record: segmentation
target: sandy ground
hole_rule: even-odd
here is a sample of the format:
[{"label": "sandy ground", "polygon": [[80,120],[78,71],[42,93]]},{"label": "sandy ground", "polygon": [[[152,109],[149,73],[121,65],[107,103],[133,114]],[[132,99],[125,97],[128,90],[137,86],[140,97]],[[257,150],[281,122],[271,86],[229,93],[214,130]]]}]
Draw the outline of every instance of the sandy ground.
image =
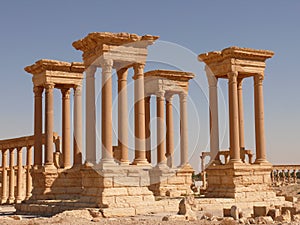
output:
[{"label": "sandy ground", "polygon": [[[221,220],[221,218],[214,218],[214,221],[209,221],[206,219],[201,219],[205,212],[198,212],[197,216],[199,220],[193,221],[162,221],[163,217],[170,214],[163,213],[159,214],[151,214],[142,216],[130,217],[114,218],[110,218],[92,217],[90,212],[87,210],[79,210],[67,211],[56,215],[52,217],[43,217],[23,215],[15,215],[15,210],[13,206],[4,205],[0,207],[0,225],[38,225],[51,224],[74,225],[87,225],[94,224],[105,225],[103,224],[112,225],[120,225],[118,224],[130,225],[143,224],[148,225],[152,224],[171,225],[175,224],[178,225],[190,224],[211,225],[217,224],[224,225],[231,225],[238,224],[238,222],[226,220]],[[280,194],[285,194],[291,196],[295,196],[299,199],[297,204],[300,208],[300,184],[297,185],[287,186],[276,188],[276,192]],[[299,225],[300,222],[294,222],[288,224]],[[284,224],[282,223],[273,223],[276,224]]]}]

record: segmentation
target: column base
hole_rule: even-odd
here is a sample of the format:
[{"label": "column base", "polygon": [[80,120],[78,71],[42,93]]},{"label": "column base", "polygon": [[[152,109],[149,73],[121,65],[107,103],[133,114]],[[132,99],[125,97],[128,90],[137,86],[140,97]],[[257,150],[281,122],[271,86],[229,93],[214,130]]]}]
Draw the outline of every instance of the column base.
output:
[{"label": "column base", "polygon": [[146,165],[150,165],[150,163],[146,160],[148,159],[134,159],[134,163],[133,161],[132,165],[138,165],[136,166],[142,165],[140,166]]},{"label": "column base", "polygon": [[242,164],[243,163],[241,159],[230,159],[228,164]]},{"label": "column base", "polygon": [[98,163],[100,164],[96,166],[97,168],[104,169],[111,167],[116,167],[118,164],[113,160],[115,159],[101,159],[100,163]]},{"label": "column base", "polygon": [[7,198],[2,198],[1,200],[1,204],[6,204],[8,200]]},{"label": "column base", "polygon": [[128,160],[124,161],[120,161],[120,165],[123,166],[128,166],[130,163],[130,161]]},{"label": "column base", "polygon": [[15,203],[15,198],[12,197],[8,199],[7,202],[8,204],[12,204]]},{"label": "column base", "polygon": [[265,159],[256,159],[254,163],[254,164],[265,165],[273,165]]},{"label": "column base", "polygon": [[15,198],[15,203],[17,203],[17,204],[22,202],[23,200],[21,198],[17,198],[16,200]]}]

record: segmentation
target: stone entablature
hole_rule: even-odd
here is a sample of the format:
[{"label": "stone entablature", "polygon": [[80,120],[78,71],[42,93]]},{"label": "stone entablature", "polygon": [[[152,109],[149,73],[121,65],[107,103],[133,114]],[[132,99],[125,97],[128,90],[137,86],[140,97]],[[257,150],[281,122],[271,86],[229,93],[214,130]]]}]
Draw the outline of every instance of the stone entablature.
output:
[{"label": "stone entablature", "polygon": [[48,83],[53,84],[57,87],[66,86],[71,86],[69,87],[77,86],[82,84],[83,74],[85,68],[83,64],[79,62],[74,62],[72,63],[46,59],[41,59],[34,64],[25,68],[26,72],[33,74],[33,78],[32,79],[35,86],[43,86]]},{"label": "stone entablature", "polygon": [[133,63],[140,63],[144,64],[146,60],[147,54],[147,46],[153,44],[155,40],[157,40],[160,36],[156,36],[148,35],[140,36],[136,34],[124,33],[97,32],[88,34],[85,38],[76,41],[72,43],[74,48],[83,52],[82,56],[84,63],[87,67],[91,65],[100,66],[102,59],[109,60],[114,60],[114,68],[120,67],[118,63],[124,64],[128,66]]},{"label": "stone entablature", "polygon": [[242,48],[234,46],[221,50],[223,51],[216,51],[200,54],[197,58],[207,64],[215,77],[220,78],[227,78],[228,74],[233,71],[238,72],[239,78],[243,78],[255,75],[256,74],[263,74],[266,66],[265,61],[273,56],[274,52],[266,50],[259,50],[248,48]]}]

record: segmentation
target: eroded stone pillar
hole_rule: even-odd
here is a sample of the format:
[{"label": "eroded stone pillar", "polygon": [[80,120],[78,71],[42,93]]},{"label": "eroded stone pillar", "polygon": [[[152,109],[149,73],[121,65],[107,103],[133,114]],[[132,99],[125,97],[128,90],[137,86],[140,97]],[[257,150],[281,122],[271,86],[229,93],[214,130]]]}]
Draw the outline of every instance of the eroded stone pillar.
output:
[{"label": "eroded stone pillar", "polygon": [[172,104],[173,96],[168,96],[166,99],[166,150],[167,164],[171,169],[174,165],[174,133],[173,114],[173,106]]},{"label": "eroded stone pillar", "polygon": [[133,164],[136,165],[141,165],[148,164],[146,157],[146,155],[145,148],[146,148],[145,141],[145,115],[144,94],[144,64],[135,64],[134,67],[134,100],[135,122],[135,158]]},{"label": "eroded stone pillar", "polygon": [[45,110],[45,133],[46,137],[45,150],[45,164],[46,166],[50,166],[54,165],[53,162],[53,135],[54,119],[53,100],[53,92],[54,84],[46,84],[45,86],[46,94],[46,98],[45,103],[46,101]]},{"label": "eroded stone pillar", "polygon": [[97,68],[94,66],[89,66],[86,70],[86,162],[90,163],[91,164],[95,164],[96,162],[96,109],[95,88],[95,73]]},{"label": "eroded stone pillar", "polygon": [[238,98],[238,102],[239,120],[239,138],[241,155],[241,159],[245,162],[245,154],[244,149],[245,151],[244,128],[244,115],[243,98],[243,90],[242,88],[243,80],[242,78],[238,78],[237,81]]},{"label": "eroded stone pillar", "polygon": [[263,82],[264,76],[260,74],[254,76],[254,93],[255,121],[255,127],[256,147],[256,159],[255,163],[262,163],[267,162],[266,155],[265,135],[264,126],[264,110],[263,89]]},{"label": "eroded stone pillar", "polygon": [[210,119],[210,157],[211,155],[210,161],[216,160],[219,161],[217,158],[219,150],[219,134],[218,113],[218,88],[217,83],[218,85],[218,80],[207,66],[206,68],[206,73],[209,86],[209,99]]},{"label": "eroded stone pillar", "polygon": [[22,148],[17,148],[17,190],[16,203],[20,203],[22,200],[22,189],[23,179],[23,175],[22,158]]},{"label": "eroded stone pillar", "polygon": [[82,163],[82,88],[81,86],[78,86],[74,87],[74,129],[73,134],[74,132],[73,143],[73,151],[74,165],[81,165]]},{"label": "eroded stone pillar", "polygon": [[165,153],[166,155],[165,146],[165,118],[164,116],[165,112],[164,108],[165,102],[165,98],[164,96],[165,92],[159,92],[156,94],[157,108],[157,164],[160,165],[162,164],[166,164],[166,160]]},{"label": "eroded stone pillar", "polygon": [[70,89],[68,88],[63,88],[62,90],[61,88],[62,98],[62,146],[63,162],[63,166],[64,168],[68,168],[71,167],[71,162],[70,135],[70,109]]},{"label": "eroded stone pillar", "polygon": [[111,60],[104,60],[101,62],[102,72],[102,108],[101,106],[102,112],[102,155],[101,162],[106,164],[107,163],[112,164],[110,163],[114,163],[113,157],[112,144],[112,71],[113,61]]},{"label": "eroded stone pillar", "polygon": [[180,136],[180,146],[181,158],[180,165],[182,166],[188,164],[188,122],[187,103],[187,94],[185,93],[180,93]]},{"label": "eroded stone pillar", "polygon": [[14,162],[14,149],[9,149],[10,155],[10,166],[9,170],[10,168],[9,179],[9,194],[8,203],[10,204],[14,203],[15,198],[14,193],[14,183],[15,179]]},{"label": "eroded stone pillar", "polygon": [[228,83],[228,87],[229,95],[228,93],[229,101],[229,119],[230,139],[230,162],[241,162],[240,155],[239,133],[239,121],[238,102],[237,81],[238,72],[230,72],[228,75],[229,80]]},{"label": "eroded stone pillar", "polygon": [[32,183],[31,171],[32,163],[32,146],[28,146],[27,149],[26,166],[27,164],[26,171],[26,198],[27,200],[31,197]]},{"label": "eroded stone pillar", "polygon": [[128,70],[127,68],[123,68],[117,71],[118,79],[118,145],[121,150],[121,158],[120,163],[123,164],[127,165],[129,164],[128,155],[128,118],[127,89],[127,80]]},{"label": "eroded stone pillar", "polygon": [[35,138],[34,147],[34,165],[41,166],[42,164],[42,152],[43,150],[42,145],[43,121],[42,110],[43,106],[42,95],[44,88],[39,86],[35,86],[33,90],[34,92],[34,134]]},{"label": "eroded stone pillar", "polygon": [[147,96],[146,98],[145,96],[145,128],[146,146],[146,158],[149,163],[151,163],[151,135],[150,114],[151,116],[150,109],[150,104],[151,96]]},{"label": "eroded stone pillar", "polygon": [[7,202],[7,197],[8,199],[7,195],[8,185],[7,180],[8,176],[7,171],[7,155],[8,149],[3,149],[2,152],[2,191],[1,204],[3,204]]}]

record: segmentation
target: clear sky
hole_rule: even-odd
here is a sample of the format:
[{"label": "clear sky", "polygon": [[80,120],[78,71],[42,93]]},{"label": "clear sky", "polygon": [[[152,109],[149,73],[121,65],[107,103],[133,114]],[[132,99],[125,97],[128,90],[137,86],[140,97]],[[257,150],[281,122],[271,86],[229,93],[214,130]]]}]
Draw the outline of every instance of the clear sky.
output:
[{"label": "clear sky", "polygon": [[[200,151],[208,150],[208,120],[207,85],[202,63],[198,62],[196,56],[201,53],[222,49],[231,46],[237,46],[272,50],[276,55],[268,61],[264,84],[265,102],[265,121],[268,159],[275,164],[291,163],[300,164],[300,103],[298,99],[300,95],[299,53],[300,49],[300,2],[268,0],[264,1],[164,1],[86,1],[70,0],[32,1],[1,1],[0,6],[0,97],[0,139],[33,134],[33,98],[31,76],[22,69],[42,58],[56,59],[66,61],[81,61],[81,53],[73,48],[71,44],[91,32],[123,32],[136,33],[140,35],[149,34],[160,36],[159,42],[149,48],[149,61],[146,69],[159,68],[168,68],[192,71],[197,76],[191,83],[189,105],[190,112],[189,127],[190,142],[189,149],[193,166],[197,168]],[[246,139],[246,147],[254,151],[253,97],[252,80],[245,82],[244,88]],[[220,83],[220,117],[221,149],[228,149],[228,119],[226,82]],[[60,96],[57,91],[56,96],[55,128],[60,134]]]}]

